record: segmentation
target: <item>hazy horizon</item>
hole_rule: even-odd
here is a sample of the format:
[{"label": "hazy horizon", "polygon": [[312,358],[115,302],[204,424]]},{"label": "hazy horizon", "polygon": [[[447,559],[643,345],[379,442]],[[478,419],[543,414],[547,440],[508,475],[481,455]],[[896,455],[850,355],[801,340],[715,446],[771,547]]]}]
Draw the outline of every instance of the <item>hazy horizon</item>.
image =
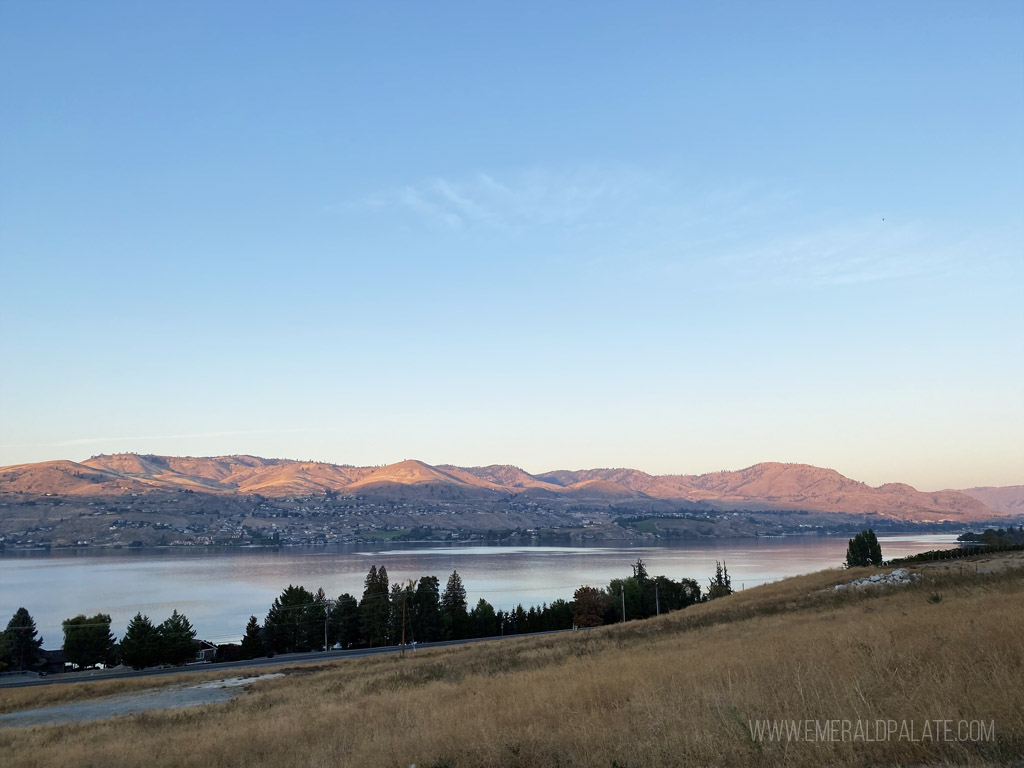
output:
[{"label": "hazy horizon", "polygon": [[83,4],[3,3],[0,96],[0,252],[4,289],[0,310],[0,465],[128,451],[172,455],[248,454],[369,465],[410,459],[467,466],[509,462],[530,471],[629,466],[654,474],[699,474],[777,460],[827,467],[873,486],[899,481],[924,491],[1024,483],[1024,141],[1024,3],[806,3],[524,7],[234,3],[157,5],[100,1]]}]

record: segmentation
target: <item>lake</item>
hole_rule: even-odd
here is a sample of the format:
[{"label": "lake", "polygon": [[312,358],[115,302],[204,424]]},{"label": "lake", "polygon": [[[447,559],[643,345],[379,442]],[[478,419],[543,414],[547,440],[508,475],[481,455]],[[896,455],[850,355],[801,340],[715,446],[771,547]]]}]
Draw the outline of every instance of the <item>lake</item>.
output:
[{"label": "lake", "polygon": [[[372,564],[385,566],[392,583],[435,574],[443,587],[451,570],[459,570],[471,607],[482,597],[500,610],[570,598],[579,585],[606,586],[612,578],[632,575],[631,564],[643,558],[650,574],[693,578],[704,586],[715,571],[715,560],[725,560],[735,590],[843,564],[849,537],[808,536],[713,540],[640,546],[559,546],[359,545],[314,549],[242,549],[216,552],[202,549],[114,550],[4,553],[0,558],[0,628],[21,605],[30,611],[49,650],[62,644],[61,620],[80,614],[110,613],[113,633],[120,637],[132,615],[140,611],[159,623],[175,609],[188,615],[200,638],[219,643],[239,641],[251,613],[262,621],[275,597],[289,584],[302,585],[313,591],[322,586],[331,598],[345,592],[361,597],[365,575]],[[956,545],[956,534],[879,535],[884,557],[893,558]]]}]

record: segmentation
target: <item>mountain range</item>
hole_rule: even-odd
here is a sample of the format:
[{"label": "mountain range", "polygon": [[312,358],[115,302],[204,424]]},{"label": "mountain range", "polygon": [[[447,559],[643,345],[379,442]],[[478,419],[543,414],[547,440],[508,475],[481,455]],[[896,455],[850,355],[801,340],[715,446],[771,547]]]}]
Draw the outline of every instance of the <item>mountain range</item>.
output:
[{"label": "mountain range", "polygon": [[82,498],[185,491],[222,496],[258,496],[273,498],[341,494],[366,494],[408,502],[441,496],[469,501],[515,497],[534,500],[557,499],[607,507],[624,501],[673,500],[711,504],[720,507],[751,508],[879,515],[909,521],[979,521],[1024,511],[1024,486],[921,492],[906,484],[892,483],[874,487],[846,477],[834,470],[803,464],[764,462],[741,470],[695,475],[651,475],[636,469],[557,470],[534,475],[510,464],[480,467],[432,466],[414,459],[383,466],[364,467],[239,455],[201,458],[130,454],[99,455],[81,462],[61,460],[0,467],[0,494],[14,494],[21,498],[45,495]]}]

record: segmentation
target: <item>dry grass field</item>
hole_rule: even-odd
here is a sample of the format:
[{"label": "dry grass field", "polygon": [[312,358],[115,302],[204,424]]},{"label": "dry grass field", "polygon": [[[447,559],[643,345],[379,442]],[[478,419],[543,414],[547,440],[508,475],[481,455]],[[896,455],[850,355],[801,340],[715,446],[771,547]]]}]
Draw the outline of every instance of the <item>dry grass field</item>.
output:
[{"label": "dry grass field", "polygon": [[[232,702],[79,725],[0,730],[0,762],[7,766],[116,768],[120,766],[314,766],[601,766],[764,765],[768,766],[1007,765],[1024,758],[1024,568],[977,574],[927,569],[921,582],[900,588],[834,592],[831,585],[862,575],[852,571],[828,571],[770,584],[655,619],[577,633],[421,651],[406,656],[357,659],[297,670],[283,678],[255,683],[248,694]],[[912,722],[916,741],[896,733],[881,741],[763,741],[751,737],[750,720]],[[994,733],[978,741],[956,741],[960,720],[994,722]],[[926,721],[953,721],[953,732],[938,739],[922,739]],[[46,701],[47,689],[27,689],[15,706],[20,709]]]}]

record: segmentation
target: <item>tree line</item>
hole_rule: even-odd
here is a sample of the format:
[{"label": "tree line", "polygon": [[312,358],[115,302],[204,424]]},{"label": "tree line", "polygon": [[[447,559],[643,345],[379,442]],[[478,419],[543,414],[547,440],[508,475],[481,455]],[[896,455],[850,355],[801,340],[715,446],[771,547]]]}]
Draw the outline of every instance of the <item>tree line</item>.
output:
[{"label": "tree line", "polygon": [[[452,572],[442,590],[438,576],[427,576],[391,584],[385,566],[370,566],[360,599],[347,592],[330,599],[322,588],[312,592],[301,586],[290,585],[274,600],[262,622],[254,615],[248,619],[241,642],[218,645],[218,660],[231,661],[287,653],[356,648],[467,639],[589,627],[651,617],[732,593],[731,581],[725,566],[716,562],[716,572],[703,592],[697,580],[650,576],[642,560],[636,560],[630,576],[614,579],[605,587],[580,586],[570,602],[563,599],[526,608],[521,604],[510,610],[498,610],[482,598],[470,609],[465,586],[457,571]],[[133,617],[119,643],[111,631],[111,618],[108,614],[80,615],[63,621],[65,660],[80,668],[121,664],[138,669],[165,664],[176,665],[196,660],[196,631],[187,617],[177,611],[158,625],[139,612]],[[0,670],[34,670],[43,664],[42,642],[28,610],[19,608],[0,636]]]},{"label": "tree line", "polygon": [[[176,665],[195,660],[195,630],[186,616],[175,611],[164,622],[154,625],[147,616],[138,613],[130,622],[120,643],[111,631],[112,616],[101,613],[91,616],[80,615],[62,621],[64,638],[62,646],[65,661],[79,668],[124,665],[138,669],[167,664]],[[23,606],[17,610],[0,636],[0,671],[16,671],[35,670],[45,665],[46,659],[42,648],[43,638],[38,635],[35,621]]]},{"label": "tree line", "polygon": [[457,571],[453,571],[442,590],[437,576],[425,576],[402,583],[390,583],[386,568],[372,565],[366,577],[361,599],[347,592],[331,600],[321,588],[314,593],[301,586],[290,585],[273,602],[262,624],[255,615],[250,616],[241,645],[220,646],[223,660],[247,659],[270,654],[315,651],[337,647],[345,649],[478,638],[589,627],[651,617],[732,593],[731,580],[723,563],[716,563],[716,573],[704,591],[694,579],[673,580],[665,576],[650,577],[642,560],[636,562],[631,576],[612,580],[606,588],[580,586],[570,602],[563,599],[526,608],[521,604],[510,610],[498,610],[482,597],[469,609],[464,585]]}]

